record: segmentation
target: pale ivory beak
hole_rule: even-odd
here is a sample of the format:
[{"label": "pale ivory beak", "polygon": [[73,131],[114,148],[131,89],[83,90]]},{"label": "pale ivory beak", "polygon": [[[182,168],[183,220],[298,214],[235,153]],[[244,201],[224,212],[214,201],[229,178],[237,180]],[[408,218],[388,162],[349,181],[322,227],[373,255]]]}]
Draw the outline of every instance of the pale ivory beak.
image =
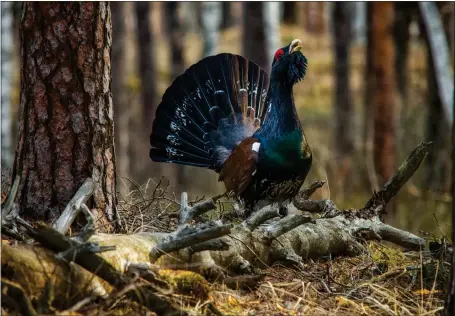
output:
[{"label": "pale ivory beak", "polygon": [[292,54],[293,52],[297,52],[301,50],[302,46],[302,42],[298,39],[294,39],[291,43],[289,50],[289,54]]}]

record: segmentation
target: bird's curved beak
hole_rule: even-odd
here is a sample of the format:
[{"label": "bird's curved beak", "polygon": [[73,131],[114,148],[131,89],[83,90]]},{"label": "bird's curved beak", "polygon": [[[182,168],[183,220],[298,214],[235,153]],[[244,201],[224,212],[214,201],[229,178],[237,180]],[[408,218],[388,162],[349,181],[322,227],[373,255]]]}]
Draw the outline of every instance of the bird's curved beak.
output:
[{"label": "bird's curved beak", "polygon": [[289,54],[300,51],[302,48],[302,42],[298,39],[294,39],[291,43],[289,50]]}]

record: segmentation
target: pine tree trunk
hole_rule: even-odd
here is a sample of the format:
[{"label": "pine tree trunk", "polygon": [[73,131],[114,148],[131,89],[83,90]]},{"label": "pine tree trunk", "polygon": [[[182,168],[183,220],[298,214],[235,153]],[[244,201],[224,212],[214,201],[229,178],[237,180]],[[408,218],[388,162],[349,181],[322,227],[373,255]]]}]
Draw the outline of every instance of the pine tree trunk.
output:
[{"label": "pine tree trunk", "polygon": [[[455,251],[453,251],[452,256],[451,271],[451,275],[448,288],[445,306],[444,313],[447,316],[453,315],[455,312]],[[452,127],[452,241],[455,241],[455,177],[453,174],[453,170],[455,170],[455,128]],[[455,17],[455,6],[454,4],[452,13]],[[455,111],[453,111],[453,122],[455,122]],[[455,88],[453,94],[453,98],[454,102],[455,102]]]},{"label": "pine tree trunk", "polygon": [[232,3],[228,1],[224,1],[226,2],[222,2],[222,14],[221,29],[224,30],[232,26],[233,24],[232,7]]},{"label": "pine tree trunk", "polygon": [[12,27],[13,19],[12,2],[1,2],[1,39],[2,43],[1,48],[1,161],[2,169],[11,167],[12,161],[12,149],[11,143],[12,139],[11,126],[12,117],[11,112],[11,93],[12,87],[11,83],[13,75],[12,63],[13,31]]},{"label": "pine tree trunk", "polygon": [[282,19],[284,23],[291,24],[295,24],[298,22],[297,17],[298,9],[297,11],[297,6],[298,2],[294,1],[285,1],[283,4],[283,17]]},{"label": "pine tree trunk", "polygon": [[157,103],[156,80],[155,60],[153,52],[153,38],[150,20],[150,3],[145,1],[141,2],[135,2],[135,6],[137,21],[137,39],[139,51],[139,69],[141,80],[141,90],[143,114],[143,125],[147,129],[154,120]]},{"label": "pine tree trunk", "polygon": [[315,28],[315,33],[320,35],[324,34],[326,30],[325,15],[325,11],[326,7],[325,2],[317,2],[313,5],[315,5],[315,16],[314,21],[315,25],[314,30]]},{"label": "pine tree trunk", "polygon": [[115,131],[115,148],[116,156],[117,174],[122,177],[130,176],[129,148],[130,144],[130,115],[127,91],[128,68],[126,51],[127,45],[126,2],[111,2],[112,16],[113,41],[112,48],[112,85],[114,109]]},{"label": "pine tree trunk", "polygon": [[398,91],[399,91],[404,104],[406,104],[407,96],[407,88],[408,66],[407,68],[409,46],[410,34],[409,29],[412,18],[412,13],[414,4],[411,5],[404,2],[395,2],[394,4],[395,8],[396,20],[394,28],[395,37],[396,53],[395,65]]},{"label": "pine tree trunk", "polygon": [[[177,76],[181,75],[185,70],[185,64],[183,51],[184,39],[185,34],[182,22],[178,15],[178,6],[184,4],[173,1],[169,1],[165,3],[166,24],[166,32],[168,34],[171,58],[171,81],[175,80]],[[173,164],[168,164],[164,165],[160,163],[155,163],[161,167],[162,174],[168,174],[172,185],[185,188],[186,186],[187,178],[185,173],[186,167],[181,165]],[[188,3],[198,12],[195,7],[200,8],[199,3],[193,2],[195,3]]]},{"label": "pine tree trunk", "polygon": [[270,72],[271,65],[273,60],[274,53],[280,46],[280,22],[281,2],[263,2],[263,14],[265,38],[266,42],[267,52],[266,50],[267,58],[267,65],[264,69]]},{"label": "pine tree trunk", "polygon": [[340,158],[350,155],[353,148],[352,125],[352,102],[350,84],[349,57],[349,51],[351,40],[350,20],[347,3],[337,2],[334,5],[333,15],[334,27],[335,59],[335,120],[336,124],[335,129],[335,147],[337,155]]},{"label": "pine tree trunk", "polygon": [[336,2],[333,8],[333,31],[335,50],[335,82],[334,119],[335,124],[334,135],[334,143],[336,163],[335,176],[341,180],[337,182],[337,190],[341,195],[347,188],[344,184],[344,179],[348,179],[351,166],[351,159],[353,148],[353,135],[352,130],[353,124],[352,101],[350,83],[349,50],[351,42],[351,38],[350,19],[348,3]]},{"label": "pine tree trunk", "polygon": [[134,175],[134,179],[140,183],[144,183],[149,177],[158,178],[162,169],[162,164],[158,163],[150,163],[149,157],[149,137],[152,125],[154,121],[157,107],[159,103],[157,92],[157,83],[156,60],[153,47],[154,41],[152,27],[150,20],[150,15],[152,8],[149,2],[134,2],[135,13],[137,24],[137,30],[136,34],[138,58],[137,69],[140,77],[141,89],[141,97],[140,118],[143,124],[136,124],[131,130],[134,136],[132,137],[133,155],[135,158],[130,167]]},{"label": "pine tree trunk", "polygon": [[21,103],[19,137],[13,174],[21,178],[17,201],[21,208],[22,214],[26,218],[52,221],[57,217],[87,177],[92,177],[96,186],[90,205],[95,208],[94,215],[101,220],[100,226],[115,220],[116,190],[113,124],[113,107],[110,83],[111,69],[110,59],[111,41],[111,16],[109,2],[67,2],[63,3],[25,2],[21,28]]},{"label": "pine tree trunk", "polygon": [[394,3],[376,2],[372,4],[372,60],[373,74],[375,78],[372,88],[372,101],[374,105],[374,131],[373,144],[374,162],[376,170],[379,177],[379,182],[382,184],[393,175],[396,163],[396,152],[395,135],[396,131],[395,122],[395,107],[394,96],[395,78],[394,65],[395,57],[393,35],[394,11]]},{"label": "pine tree trunk", "polygon": [[373,25],[372,23],[373,7],[372,3],[366,3],[366,40],[367,38],[366,47],[365,66],[364,101],[364,151],[365,163],[367,170],[367,181],[372,191],[378,190],[379,186],[374,165],[373,152],[374,119],[373,114],[374,112],[373,87],[375,80],[373,69]]},{"label": "pine tree trunk", "polygon": [[218,46],[220,31],[220,26],[222,14],[222,4],[219,2],[201,2],[201,14],[203,34],[204,41],[203,56],[208,56],[216,54]]},{"label": "pine tree trunk", "polygon": [[243,55],[257,64],[264,69],[269,70],[270,67],[269,62],[268,49],[264,25],[264,3],[260,2],[243,2],[243,28],[242,32],[243,38]]},{"label": "pine tree trunk", "polygon": [[427,100],[428,108],[427,131],[427,139],[434,142],[433,149],[428,155],[426,162],[426,167],[425,184],[427,188],[437,191],[445,191],[450,185],[447,180],[446,174],[450,167],[450,151],[446,148],[449,141],[448,136],[450,132],[445,115],[443,106],[438,89],[438,85],[436,75],[436,71],[434,67],[434,57],[432,53],[429,34],[424,26],[423,29],[423,36],[427,45]]},{"label": "pine tree trunk", "polygon": [[177,7],[179,3],[174,1],[170,1],[165,3],[166,10],[167,30],[168,35],[169,33],[171,56],[172,80],[185,71],[184,66],[183,43],[184,33],[181,21],[180,21],[178,16]]}]

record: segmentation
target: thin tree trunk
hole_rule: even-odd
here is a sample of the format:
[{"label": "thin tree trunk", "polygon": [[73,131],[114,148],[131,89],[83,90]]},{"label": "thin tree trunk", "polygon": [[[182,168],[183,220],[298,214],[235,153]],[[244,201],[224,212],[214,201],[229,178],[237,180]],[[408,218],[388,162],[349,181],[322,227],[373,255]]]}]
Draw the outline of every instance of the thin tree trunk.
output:
[{"label": "thin tree trunk", "polygon": [[243,29],[242,33],[243,37],[243,55],[247,58],[258,64],[261,67],[268,70],[270,68],[269,61],[269,55],[265,31],[264,24],[264,3],[260,2],[243,2]]},{"label": "thin tree trunk", "polygon": [[169,35],[170,40],[171,58],[172,76],[172,80],[184,72],[185,68],[184,62],[183,47],[184,30],[181,22],[179,19],[177,10],[178,2],[170,1],[165,3],[166,8],[167,28],[167,32]]},{"label": "thin tree trunk", "polygon": [[454,77],[450,70],[451,66],[450,57],[450,52],[445,32],[443,26],[441,17],[437,5],[431,2],[421,2],[419,5],[420,10],[424,23],[424,28],[428,38],[429,48],[432,52],[434,70],[437,82],[438,93],[442,103],[446,118],[450,128],[453,125],[452,116],[454,110],[452,105],[453,103]]},{"label": "thin tree trunk", "polygon": [[222,14],[221,29],[224,30],[232,26],[233,24],[232,7],[232,3],[228,1],[224,1],[223,3],[222,1]]},{"label": "thin tree trunk", "polygon": [[[170,1],[165,3],[166,20],[167,24],[166,30],[170,41],[169,43],[171,56],[171,80],[175,80],[176,77],[182,74],[185,70],[185,64],[183,51],[184,37],[185,34],[183,25],[178,15],[178,5],[182,4],[174,1]],[[175,174],[172,179],[174,186],[186,187],[187,178],[185,172],[186,169],[183,165],[170,165],[165,167],[170,170],[170,174]],[[198,5],[198,3],[191,3],[191,5]]]},{"label": "thin tree trunk", "polygon": [[135,161],[131,161],[130,167],[135,179],[141,183],[146,181],[151,176],[157,178],[161,171],[162,164],[156,163],[152,163],[147,159],[149,150],[148,146],[143,145],[148,144],[150,131],[155,118],[156,110],[159,102],[157,94],[157,83],[156,60],[153,47],[154,40],[152,29],[152,25],[150,22],[151,4],[145,1],[143,2],[135,2],[134,4],[137,26],[136,38],[138,46],[138,72],[140,77],[141,87],[141,105],[138,119],[143,124],[137,124],[132,127],[133,136],[132,143]]},{"label": "thin tree trunk", "polygon": [[222,4],[219,2],[201,2],[201,14],[204,43],[203,56],[208,56],[213,55],[216,53],[218,46],[220,31],[220,26],[222,15]]},{"label": "thin tree trunk", "polygon": [[282,19],[284,23],[289,24],[295,24],[298,22],[297,15],[298,12],[297,7],[298,2],[294,1],[285,1],[283,4],[283,15]]},{"label": "thin tree trunk", "polygon": [[373,3],[372,24],[373,28],[372,33],[372,59],[373,73],[376,79],[373,87],[372,96],[374,104],[374,160],[376,171],[379,176],[380,183],[382,184],[394,173],[396,162],[396,152],[395,135],[396,131],[395,122],[395,113],[394,90],[395,85],[394,58],[395,57],[393,35],[394,11],[393,3],[378,2]]},{"label": "thin tree trunk", "polygon": [[266,50],[267,58],[267,66],[264,70],[270,71],[270,69],[275,51],[280,47],[280,32],[279,28],[280,20],[281,3],[277,2],[263,2],[263,13],[264,27],[266,44],[267,52]]},{"label": "thin tree trunk", "polygon": [[373,69],[373,22],[372,18],[373,12],[373,7],[372,3],[366,3],[366,37],[367,41],[366,48],[366,53],[364,95],[364,151],[365,163],[367,170],[368,182],[372,191],[378,190],[379,185],[374,165],[373,152],[374,121],[373,116],[375,106],[372,93],[375,80]]},{"label": "thin tree trunk", "polygon": [[116,191],[113,119],[113,108],[110,82],[111,17],[109,2],[68,2],[62,3],[26,2],[21,25],[21,103],[19,137],[16,154],[13,176],[21,176],[17,200],[23,215],[27,218],[53,221],[57,217],[87,177],[91,177],[96,186],[91,202],[96,217],[102,220],[102,224],[112,222],[116,219]]},{"label": "thin tree trunk", "polygon": [[351,162],[350,158],[352,154],[353,148],[352,120],[353,116],[352,109],[352,101],[350,83],[349,58],[349,51],[351,40],[350,18],[348,3],[336,2],[333,9],[333,30],[335,50],[335,82],[334,117],[335,126],[334,133],[334,144],[336,160],[336,177],[340,179],[338,191],[341,193],[346,190],[343,179],[347,179],[351,168]]},{"label": "thin tree trunk", "polygon": [[[447,292],[445,307],[444,311],[446,316],[454,315],[455,311],[455,251],[453,251],[452,256],[451,275]],[[455,239],[455,175],[454,177],[453,172],[455,169],[455,128],[452,127],[452,240],[453,242]],[[455,107],[455,90],[454,88],[453,97],[454,102],[453,106]],[[454,4],[452,13],[455,17],[455,6]],[[455,111],[453,111],[453,120],[455,123]],[[455,60],[453,60],[453,61],[455,65]]]},{"label": "thin tree trunk", "polygon": [[139,48],[139,71],[141,79],[141,90],[143,114],[143,123],[145,128],[148,128],[154,120],[157,103],[156,80],[155,60],[153,52],[153,38],[150,20],[150,3],[145,1],[144,2],[140,1],[135,3],[135,7],[137,20],[137,40]]},{"label": "thin tree trunk", "polygon": [[394,27],[396,51],[395,65],[397,82],[397,87],[403,101],[403,104],[406,105],[407,97],[407,89],[408,65],[407,67],[410,35],[409,29],[412,18],[413,7],[409,3],[401,2],[395,2],[394,4],[395,8],[396,20]]},{"label": "thin tree trunk", "polygon": [[350,18],[346,3],[336,2],[334,6],[333,14],[334,26],[335,58],[335,120],[336,124],[335,129],[335,147],[337,156],[340,158],[350,155],[353,148],[352,121],[352,101],[350,85],[349,56],[349,50],[351,41]]},{"label": "thin tree trunk", "polygon": [[[428,32],[427,28],[423,27],[423,36],[427,45],[427,98],[428,108],[427,131],[427,139],[434,142],[433,149],[429,154],[426,161],[426,177],[425,185],[429,188],[438,191],[446,189],[449,185],[446,175],[448,168],[450,168],[450,153],[447,149],[448,137],[450,130],[444,113],[443,104],[438,90],[437,73],[434,66],[434,57]],[[423,26],[423,18],[422,23]]]},{"label": "thin tree trunk", "polygon": [[314,24],[315,22],[314,30],[315,28],[315,33],[321,35],[325,33],[326,29],[325,13],[325,9],[326,7],[325,2],[316,2],[314,11],[315,13]]},{"label": "thin tree trunk", "polygon": [[12,139],[11,126],[12,115],[11,114],[11,93],[12,87],[11,83],[13,75],[12,63],[13,41],[13,27],[12,29],[13,19],[12,2],[1,2],[1,39],[2,43],[1,48],[1,162],[2,168],[11,167],[12,161],[12,148],[11,143]]},{"label": "thin tree trunk", "polygon": [[122,2],[112,2],[111,6],[112,10],[113,46],[112,47],[112,79],[115,128],[115,144],[117,171],[118,175],[124,177],[130,176],[129,148],[130,144],[130,113],[128,101],[127,87],[128,71],[127,56],[126,52],[127,44],[126,3]]}]

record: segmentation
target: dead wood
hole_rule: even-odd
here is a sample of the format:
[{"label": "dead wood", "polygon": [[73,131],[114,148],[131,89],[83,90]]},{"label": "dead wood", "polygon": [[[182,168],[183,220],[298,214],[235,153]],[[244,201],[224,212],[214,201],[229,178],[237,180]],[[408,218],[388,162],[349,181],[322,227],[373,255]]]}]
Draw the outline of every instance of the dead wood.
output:
[{"label": "dead wood", "polygon": [[[282,264],[301,266],[304,259],[315,259],[332,255],[357,255],[365,250],[361,241],[367,239],[385,240],[406,248],[419,250],[425,246],[425,241],[418,236],[383,223],[379,216],[386,204],[413,174],[427,154],[429,143],[421,143],[410,155],[384,187],[362,209],[339,210],[331,200],[317,201],[308,200],[309,196],[318,188],[322,186],[322,182],[314,184],[299,196],[307,199],[294,201],[297,206],[316,205],[314,210],[319,210],[321,217],[314,219],[308,215],[297,214],[279,218],[277,206],[271,205],[264,208],[243,222],[232,226],[224,224],[218,221],[213,223],[197,223],[198,216],[213,208],[214,199],[189,207],[186,193],[182,194],[179,227],[173,233],[152,233],[144,232],[130,235],[94,234],[90,227],[86,229],[89,233],[78,238],[68,238],[52,228],[40,223],[33,227],[24,224],[29,235],[44,247],[58,254],[57,257],[48,256],[41,261],[50,266],[67,267],[69,262],[74,262],[99,278],[90,279],[95,283],[88,286],[85,294],[92,296],[95,288],[98,296],[108,292],[113,288],[121,289],[131,285],[131,268],[154,262],[158,266],[176,269],[181,268],[195,270],[207,278],[220,280],[246,274],[256,273],[260,269],[278,262]],[[160,314],[184,313],[170,302],[156,293],[156,288],[147,283],[141,284],[132,291],[128,291],[128,296]],[[32,246],[26,251],[25,245],[7,248],[15,250],[9,256],[18,256],[28,251],[36,253],[46,253],[40,246]],[[90,217],[90,213],[82,202],[79,207]],[[20,270],[20,265],[11,266],[12,272]],[[187,224],[194,220],[196,224]],[[2,255],[2,268],[4,263]]]}]

